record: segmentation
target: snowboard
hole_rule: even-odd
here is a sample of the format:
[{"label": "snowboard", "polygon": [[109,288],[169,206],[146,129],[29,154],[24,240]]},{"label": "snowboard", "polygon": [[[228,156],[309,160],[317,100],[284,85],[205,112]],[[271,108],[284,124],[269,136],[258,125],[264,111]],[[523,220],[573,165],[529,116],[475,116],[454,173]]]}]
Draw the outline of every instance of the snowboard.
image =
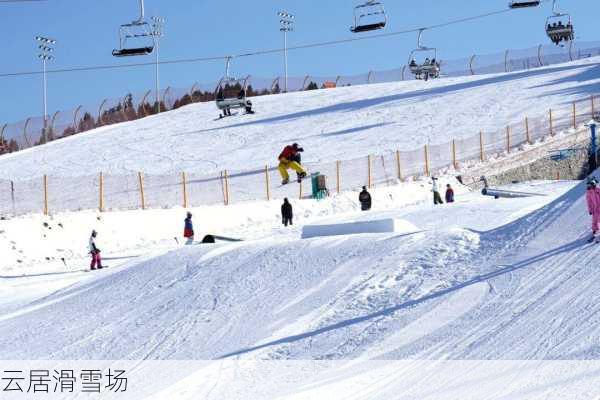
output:
[{"label": "snowboard", "polygon": [[[295,181],[296,182],[299,183],[300,183],[304,180],[308,178],[310,174],[308,172],[304,177],[300,178],[301,177],[297,177],[297,179]],[[278,188],[289,185],[289,184],[295,182],[290,180],[289,182],[284,184],[282,183],[280,184]]]},{"label": "snowboard", "polygon": [[214,120],[215,121],[216,121],[227,118],[232,117],[238,115],[238,113],[236,112],[232,112],[231,115],[219,114],[219,117]]}]

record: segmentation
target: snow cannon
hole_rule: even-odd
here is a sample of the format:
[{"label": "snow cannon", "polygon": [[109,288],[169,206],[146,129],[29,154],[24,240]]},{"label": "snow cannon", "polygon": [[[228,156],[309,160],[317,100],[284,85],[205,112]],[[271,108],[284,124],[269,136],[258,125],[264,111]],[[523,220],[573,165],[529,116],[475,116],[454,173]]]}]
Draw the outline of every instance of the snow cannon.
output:
[{"label": "snow cannon", "polygon": [[520,198],[542,196],[540,197],[546,196],[545,194],[533,193],[513,191],[496,189],[492,188],[487,188],[482,189],[482,195],[494,197],[495,199],[504,198]]}]

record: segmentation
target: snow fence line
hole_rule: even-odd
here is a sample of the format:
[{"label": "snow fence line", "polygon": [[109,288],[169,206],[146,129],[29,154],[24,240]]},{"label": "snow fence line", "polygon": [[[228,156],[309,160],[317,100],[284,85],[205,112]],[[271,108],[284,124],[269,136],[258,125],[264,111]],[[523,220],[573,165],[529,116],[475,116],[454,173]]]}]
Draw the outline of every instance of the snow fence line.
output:
[{"label": "snow fence line", "polygon": [[[45,175],[40,179],[22,181],[0,180],[0,216],[15,216],[30,213],[42,213],[46,215],[58,212],[96,209],[100,211],[157,208],[188,207],[221,203],[227,205],[237,202],[280,199],[285,197],[303,199],[312,197],[311,181],[281,186],[272,184],[280,179],[277,167],[267,165],[262,168],[243,171],[225,170],[215,175],[206,175],[184,172],[160,175],[147,175],[142,172],[128,175],[106,175],[100,171],[97,175],[55,178]],[[368,155],[360,158],[324,163],[307,163],[308,170],[313,173],[318,172],[328,178],[328,194],[337,194],[363,187],[386,186],[423,176],[428,177],[441,170],[461,171],[466,164],[483,163],[521,151],[531,146],[542,146],[555,136],[564,132],[579,136],[586,123],[596,117],[596,96],[592,96],[549,111],[546,115],[535,118],[525,117],[521,122],[510,124],[494,131],[480,132],[473,136],[435,145],[425,145],[421,148],[407,151],[391,150],[379,155]]]},{"label": "snow fence line", "polygon": [[[3,147],[12,152],[35,146],[50,141],[84,132],[95,128],[138,119],[175,109],[193,103],[214,101],[214,92],[217,82],[202,84],[195,82],[186,88],[177,88],[168,86],[158,92],[158,100],[154,98],[154,90],[148,90],[142,93],[129,93],[117,98],[99,100],[96,104],[80,105],[70,110],[55,111],[52,115],[31,117],[19,122],[10,124],[0,124],[0,155]],[[525,71],[551,65],[589,58],[600,54],[600,43],[596,41],[586,42],[578,42],[570,41],[568,46],[540,45],[524,49],[509,49],[491,54],[475,54],[455,60],[440,60],[443,76],[454,77]],[[287,78],[287,91],[292,92],[348,86],[394,82],[414,79],[408,64],[397,68],[386,70],[371,70],[365,73],[348,76],[339,75],[331,76],[316,76],[309,74]],[[282,76],[263,78],[246,76],[248,97],[282,94]]]}]

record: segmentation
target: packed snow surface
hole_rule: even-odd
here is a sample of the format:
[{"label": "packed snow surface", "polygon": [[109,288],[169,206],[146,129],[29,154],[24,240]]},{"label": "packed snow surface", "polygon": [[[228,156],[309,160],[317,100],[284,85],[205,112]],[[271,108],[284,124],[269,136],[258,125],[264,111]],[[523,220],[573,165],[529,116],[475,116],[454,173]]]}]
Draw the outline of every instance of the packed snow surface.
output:
[{"label": "packed snow surface", "polygon": [[[3,359],[76,360],[140,360],[131,365],[133,375],[146,380],[156,398],[298,399],[321,398],[386,399],[395,391],[408,390],[418,398],[483,398],[485,388],[510,397],[554,398],[593,389],[592,381],[600,379],[599,370],[577,360],[598,360],[598,260],[600,245],[587,243],[590,227],[584,197],[585,185],[572,182],[543,182],[511,186],[507,189],[543,193],[548,196],[497,200],[457,188],[458,203],[433,207],[427,187],[412,183],[416,198],[404,199],[405,185],[374,190],[374,209],[367,213],[360,212],[354,196],[296,203],[297,221],[292,229],[279,228],[278,203],[249,203],[228,207],[204,207],[193,210],[200,236],[209,229],[221,229],[223,234],[245,238],[245,242],[181,247],[170,236],[181,229],[181,210],[110,213],[100,222],[101,244],[111,268],[93,273],[85,273],[85,237],[78,226],[95,219],[93,213],[56,215],[51,221],[54,231],[60,221],[66,249],[74,254],[65,267],[54,261],[20,266],[2,265],[0,304],[0,347]],[[388,218],[404,219],[419,229],[413,233],[384,233],[300,239],[302,225]],[[2,222],[2,236],[18,246],[44,217],[30,216]],[[162,385],[149,378],[157,367],[163,371]],[[217,222],[220,212],[232,213],[227,226]],[[155,226],[137,241],[134,234],[144,226]],[[530,387],[536,379],[548,382],[548,386]],[[180,371],[185,360],[191,360],[184,374]],[[123,236],[111,237],[111,231],[124,231]],[[572,360],[570,365],[552,360]],[[136,220],[142,227],[129,227]]]},{"label": "packed snow surface", "polygon": [[510,123],[522,122],[525,116],[532,118],[547,115],[548,110],[597,93],[600,76],[599,57],[522,72],[422,81],[409,81],[359,86],[258,97],[253,100],[257,114],[215,120],[219,112],[213,103],[201,103],[140,120],[101,128],[63,140],[0,158],[0,167],[4,177],[11,179],[25,179],[47,174],[52,176],[126,173],[142,171],[149,174],[191,172],[210,174],[224,170],[249,170],[275,164],[280,151],[287,144],[298,142],[305,147],[304,162],[318,162],[351,159],[398,149],[407,151],[420,148],[425,144],[436,144],[476,135],[482,130],[486,132],[498,130]]}]

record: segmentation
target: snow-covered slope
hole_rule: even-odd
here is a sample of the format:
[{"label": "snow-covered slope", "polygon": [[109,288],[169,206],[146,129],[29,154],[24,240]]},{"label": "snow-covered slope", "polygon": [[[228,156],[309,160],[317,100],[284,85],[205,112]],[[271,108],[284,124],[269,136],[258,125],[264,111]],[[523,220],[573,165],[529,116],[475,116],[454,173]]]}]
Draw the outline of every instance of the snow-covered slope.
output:
[{"label": "snow-covered slope", "polygon": [[[469,195],[455,206],[432,208],[422,205],[405,210],[335,217],[335,221],[391,216],[408,220],[421,230],[414,234],[373,234],[299,240],[297,231],[264,239],[231,244],[186,247],[150,257],[134,258],[124,265],[81,280],[1,316],[0,345],[5,359],[213,359],[237,356],[274,359],[426,358],[463,359],[592,359],[597,357],[596,296],[600,283],[595,277],[600,246],[586,244],[588,228],[583,189],[581,184],[544,207],[505,226],[496,226],[527,211],[515,207],[547,203],[545,197],[503,201]],[[427,313],[463,291],[469,292],[465,301],[457,301],[454,317],[425,321]],[[536,189],[560,191],[560,186],[545,184]],[[45,332],[45,341],[37,340],[40,328]],[[23,345],[11,346],[17,340]]]},{"label": "snow-covered slope", "polygon": [[[589,224],[582,182],[542,182],[514,185],[516,190],[541,192],[548,196],[494,200],[457,185],[457,204],[433,207],[428,182],[419,180],[373,190],[375,209],[366,213],[358,210],[355,193],[349,192],[321,201],[295,201],[295,225],[289,229],[281,228],[278,201],[199,207],[193,210],[197,234],[217,233],[246,238],[245,242],[181,247],[172,238],[181,236],[182,209],[105,213],[89,212],[23,216],[0,222],[0,358],[13,368],[21,366],[17,360],[48,360],[48,369],[56,368],[59,360],[126,360],[106,363],[114,367],[126,365],[133,380],[131,398],[182,399],[386,399],[399,397],[431,399],[480,398],[593,398],[597,391],[600,332],[598,328],[600,309],[597,300],[600,245],[587,243]],[[440,141],[479,130],[479,123],[494,127],[520,115],[542,113],[551,105],[590,95],[600,80],[597,59],[517,74],[348,88],[255,99],[260,114],[212,122],[213,105],[199,104],[144,120],[101,129],[1,158],[0,165],[7,176],[24,178],[44,172],[61,175],[138,170],[161,172],[188,169],[248,168],[266,164],[286,142],[301,141],[312,160],[355,157],[385,149]],[[366,234],[300,239],[301,227],[307,223],[330,224],[388,218],[404,220],[418,228],[416,233]],[[86,237],[92,227],[100,230],[100,245],[110,268],[92,273],[86,272]]]},{"label": "snow-covered slope", "polygon": [[[422,203],[402,209],[380,209],[368,214],[355,211],[337,216],[326,213],[306,221],[341,222],[389,217],[404,219],[421,229],[413,235],[375,234],[299,240],[299,229],[304,220],[292,230],[265,237],[272,225],[265,220],[264,230],[246,230],[247,237],[258,238],[243,243],[158,249],[93,275],[75,271],[72,275],[51,273],[26,277],[2,278],[3,291],[0,330],[0,347],[4,359],[52,359],[207,360],[214,359],[313,360],[347,360],[329,365],[285,367],[300,371],[311,370],[310,376],[289,382],[286,390],[312,389],[323,396],[338,382],[348,380],[355,385],[375,370],[361,365],[372,360],[581,360],[596,359],[598,339],[596,294],[600,288],[596,278],[600,245],[586,245],[588,226],[582,184],[564,183],[521,185],[518,189],[546,193],[551,196],[511,200],[498,200],[465,193],[455,205],[433,208]],[[283,369],[236,364],[237,376],[218,376],[212,398],[242,398],[232,394],[230,384],[258,391],[250,382],[283,373]],[[417,361],[403,365],[405,373],[415,374],[423,367]],[[192,398],[207,388],[192,390],[185,380],[178,384]],[[275,393],[282,395],[277,384],[260,389],[271,394]],[[377,397],[370,393],[355,398],[387,398],[385,389]],[[467,385],[460,394],[476,393],[474,385]],[[204,380],[208,371],[196,366]],[[105,239],[106,247],[120,241]],[[13,293],[21,293],[22,300],[14,300]],[[434,370],[449,374],[443,365]],[[526,381],[514,390],[527,388]],[[493,364],[483,364],[477,368],[490,368]]]},{"label": "snow-covered slope", "polygon": [[524,116],[534,117],[546,115],[548,109],[597,93],[600,81],[600,69],[597,58],[516,73],[442,79],[428,82],[410,81],[257,97],[254,101],[257,114],[215,121],[218,111],[213,103],[195,104],[181,109],[145,119],[97,129],[77,136],[0,158],[0,167],[5,178],[24,179],[46,174],[54,176],[128,172],[165,173],[188,171],[211,173],[223,170],[246,170],[274,163],[283,145],[298,141],[306,148],[305,159],[313,162],[349,159],[396,149],[412,150],[428,143],[434,144],[475,135],[481,130],[487,131],[500,129],[508,123],[522,121]]}]

